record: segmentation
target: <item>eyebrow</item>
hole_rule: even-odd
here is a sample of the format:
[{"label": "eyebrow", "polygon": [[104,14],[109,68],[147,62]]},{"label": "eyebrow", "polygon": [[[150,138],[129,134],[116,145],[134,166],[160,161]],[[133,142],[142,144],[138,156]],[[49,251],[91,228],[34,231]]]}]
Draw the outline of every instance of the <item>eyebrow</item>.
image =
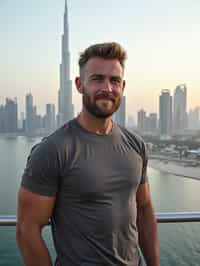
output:
[{"label": "eyebrow", "polygon": [[105,77],[105,75],[101,74],[92,74],[88,77],[93,78],[101,78]]},{"label": "eyebrow", "polygon": [[[102,74],[92,74],[88,77],[91,78],[103,78],[106,76]],[[116,76],[114,75],[109,78],[114,79],[122,80],[123,79],[119,76]]]}]

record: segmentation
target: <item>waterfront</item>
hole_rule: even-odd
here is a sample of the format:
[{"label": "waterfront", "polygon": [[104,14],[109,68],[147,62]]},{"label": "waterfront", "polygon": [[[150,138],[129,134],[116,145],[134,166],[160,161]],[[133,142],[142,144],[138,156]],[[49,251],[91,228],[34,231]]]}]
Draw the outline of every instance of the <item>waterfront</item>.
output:
[{"label": "waterfront", "polygon": [[156,159],[150,159],[149,162],[149,167],[165,173],[171,174],[184,177],[187,178],[191,178],[195,179],[200,180],[200,166],[196,166],[194,167],[190,166],[186,166],[184,163],[180,162],[175,162],[168,160],[162,161],[164,160]]},{"label": "waterfront", "polygon": [[[32,139],[24,137],[19,137],[15,138],[0,138],[0,180],[1,184],[0,189],[0,214],[16,214],[16,202],[17,190],[19,186],[21,177],[27,156],[31,148],[40,139]],[[151,186],[153,201],[157,212],[182,211],[199,211],[200,193],[200,181],[178,177],[170,174],[165,174],[153,169],[149,169],[149,178]],[[161,266],[167,266],[179,265],[188,266],[196,266],[200,265],[200,240],[199,223],[182,223],[178,224],[159,224],[159,236],[161,248]],[[7,227],[0,227],[0,266],[18,266],[22,264],[16,245],[15,236],[15,228]],[[53,255],[54,253],[49,228],[46,228],[44,234]]]}]

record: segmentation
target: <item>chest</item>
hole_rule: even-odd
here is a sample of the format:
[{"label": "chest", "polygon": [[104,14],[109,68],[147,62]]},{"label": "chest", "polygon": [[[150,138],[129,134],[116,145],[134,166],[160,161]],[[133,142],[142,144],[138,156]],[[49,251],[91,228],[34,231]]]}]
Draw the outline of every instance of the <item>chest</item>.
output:
[{"label": "chest", "polygon": [[121,146],[107,145],[90,145],[84,144],[71,155],[70,165],[66,169],[63,175],[62,182],[62,187],[67,191],[67,195],[71,195],[72,197],[85,198],[101,198],[119,193],[130,193],[131,191],[136,189],[140,182],[141,178],[143,162],[139,154],[132,148],[128,149]]}]

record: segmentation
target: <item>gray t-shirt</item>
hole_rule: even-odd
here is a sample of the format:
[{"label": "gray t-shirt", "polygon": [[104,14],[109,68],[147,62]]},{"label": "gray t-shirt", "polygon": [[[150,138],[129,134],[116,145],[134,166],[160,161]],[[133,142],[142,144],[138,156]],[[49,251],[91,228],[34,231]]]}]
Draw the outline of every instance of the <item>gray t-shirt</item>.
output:
[{"label": "gray t-shirt", "polygon": [[57,253],[57,260],[61,266],[85,265],[106,266],[126,266],[124,265],[134,266],[138,265],[139,261],[138,248],[138,238],[136,222],[137,213],[136,206],[136,193],[139,185],[147,181],[147,157],[144,142],[136,135],[131,133],[115,124],[110,135],[99,135],[88,131],[80,126],[78,122],[74,119],[43,140],[33,148],[28,158],[21,185],[30,191],[41,195],[52,196],[56,197],[55,206],[51,220],[53,236]]}]

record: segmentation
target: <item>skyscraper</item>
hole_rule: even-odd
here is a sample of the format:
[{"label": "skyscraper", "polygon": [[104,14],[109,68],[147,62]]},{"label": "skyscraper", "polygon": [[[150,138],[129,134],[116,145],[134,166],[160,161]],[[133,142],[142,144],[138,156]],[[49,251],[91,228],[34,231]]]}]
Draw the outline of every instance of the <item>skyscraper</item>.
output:
[{"label": "skyscraper", "polygon": [[188,116],[188,128],[192,130],[199,130],[200,128],[200,107],[197,107],[193,109],[190,109]]},{"label": "skyscraper", "polygon": [[150,113],[149,116],[146,117],[146,131],[151,134],[156,134],[157,132],[157,114],[155,113]]},{"label": "skyscraper", "polygon": [[187,89],[185,84],[177,86],[174,92],[173,103],[173,131],[175,134],[179,134],[183,133],[184,129],[188,128],[187,127]]},{"label": "skyscraper", "polygon": [[162,90],[162,92],[159,98],[159,123],[160,135],[164,137],[168,137],[171,135],[172,127],[172,97],[169,90]]},{"label": "skyscraper", "polygon": [[68,121],[74,117],[74,113],[72,101],[72,82],[70,79],[70,62],[69,41],[69,31],[68,18],[68,14],[67,1],[65,0],[65,4],[64,23],[64,33],[62,36],[62,58],[60,66],[60,88],[58,94],[58,126],[60,126]]},{"label": "skyscraper", "polygon": [[5,128],[5,110],[4,105],[0,105],[0,133],[5,133],[6,129]]},{"label": "skyscraper", "polygon": [[27,134],[31,134],[33,133],[34,125],[34,111],[33,102],[33,98],[32,94],[27,94],[26,97],[25,101],[26,107],[26,114],[25,129]]},{"label": "skyscraper", "polygon": [[47,133],[52,133],[55,129],[55,105],[53,104],[46,104],[46,109],[45,124],[45,128]]},{"label": "skyscraper", "polygon": [[14,100],[6,98],[5,113],[5,132],[7,132],[12,133],[17,132],[18,128],[18,110],[17,101],[15,98]]},{"label": "skyscraper", "polygon": [[114,118],[115,122],[124,127],[125,127],[126,119],[126,97],[124,96],[123,95],[120,106],[118,110],[114,115]]},{"label": "skyscraper", "polygon": [[139,132],[144,133],[145,129],[146,115],[146,111],[142,109],[138,111],[137,116],[137,127]]}]

